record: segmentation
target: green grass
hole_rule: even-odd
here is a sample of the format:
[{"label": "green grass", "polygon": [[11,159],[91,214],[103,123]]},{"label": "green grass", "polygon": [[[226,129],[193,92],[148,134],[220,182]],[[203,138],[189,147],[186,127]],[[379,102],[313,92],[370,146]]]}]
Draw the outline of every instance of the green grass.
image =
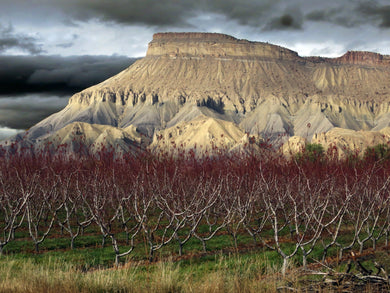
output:
[{"label": "green grass", "polygon": [[190,260],[175,262],[170,261],[158,262],[152,265],[146,264],[142,265],[129,261],[129,264],[118,269],[94,269],[84,272],[68,258],[57,256],[46,256],[39,260],[33,257],[21,259],[10,256],[0,259],[0,290],[11,292],[54,292],[60,290],[60,292],[260,292],[264,292],[267,288],[275,290],[274,285],[260,280],[267,274],[274,274],[276,270],[270,264],[263,254],[254,255],[215,255],[210,258],[202,258],[195,261]]},{"label": "green grass", "polygon": [[[281,281],[280,271],[282,264],[282,259],[278,253],[254,243],[252,238],[241,231],[237,239],[238,249],[234,247],[233,238],[224,230],[207,242],[207,251],[203,252],[202,243],[194,237],[184,245],[184,257],[178,257],[178,245],[175,240],[155,253],[155,262],[148,263],[148,248],[140,232],[136,241],[136,247],[129,257],[121,259],[121,266],[117,270],[113,266],[115,256],[110,238],[106,238],[106,245],[102,248],[102,237],[95,228],[88,227],[84,234],[75,239],[75,250],[70,250],[70,238],[66,233],[62,237],[56,228],[40,246],[40,253],[35,253],[33,243],[28,237],[28,233],[24,230],[17,231],[16,240],[10,242],[5,248],[5,255],[0,257],[0,292],[168,292],[275,292],[278,285],[286,283],[299,284],[298,276],[291,274]],[[322,243],[318,243],[308,258],[309,264],[322,259]],[[300,251],[290,262],[290,268],[299,267],[302,263],[302,255]],[[288,241],[284,241],[281,248],[287,253],[293,250],[294,244]],[[125,244],[125,233],[117,235],[123,251],[128,248]],[[348,232],[339,237],[340,242],[349,243],[352,237]],[[328,256],[337,256],[338,248],[334,246],[329,250]],[[262,236],[272,239],[271,231],[265,231]],[[285,240],[289,240],[289,233],[287,229],[281,234],[285,235]],[[338,269],[343,270],[346,263],[341,263]],[[202,226],[200,230],[206,232],[207,227]],[[354,245],[354,250],[358,250],[358,245]],[[370,240],[366,246],[373,244]],[[383,242],[383,238],[378,246]]]},{"label": "green grass", "polygon": [[[313,281],[321,282],[321,278],[317,276],[300,276],[293,264],[292,269],[284,280],[279,274],[280,263],[275,252],[265,251],[252,252],[240,254],[215,254],[175,261],[169,259],[150,264],[127,259],[126,264],[116,269],[111,267],[103,266],[90,267],[86,269],[79,266],[79,260],[69,256],[74,253],[67,251],[62,254],[46,253],[40,255],[20,257],[13,255],[0,258],[0,292],[158,292],[276,292],[279,286],[288,286],[297,288]],[[390,257],[387,251],[379,251],[373,257],[381,260],[388,271],[390,268]],[[345,271],[346,263],[344,262],[333,268],[338,271]],[[362,263],[368,268],[374,269],[368,259]],[[353,266],[353,272],[358,271]],[[370,292],[368,286],[365,292]],[[321,292],[330,292],[323,289]]]}]

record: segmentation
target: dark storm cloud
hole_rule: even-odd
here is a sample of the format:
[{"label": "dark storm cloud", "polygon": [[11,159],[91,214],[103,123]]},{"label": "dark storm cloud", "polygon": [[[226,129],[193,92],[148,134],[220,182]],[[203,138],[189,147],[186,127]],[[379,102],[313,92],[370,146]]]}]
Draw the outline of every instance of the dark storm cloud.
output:
[{"label": "dark storm cloud", "polygon": [[273,19],[269,22],[265,28],[266,29],[272,30],[289,29],[301,29],[302,27],[302,23],[301,19],[295,19],[295,17],[289,14],[285,14],[281,16]]},{"label": "dark storm cloud", "polygon": [[363,15],[370,17],[374,21],[378,23],[380,27],[386,28],[390,28],[390,5],[381,5],[374,3],[376,2],[371,2],[369,3],[364,3],[360,4],[357,10]]},{"label": "dark storm cloud", "polygon": [[[197,1],[183,0],[166,0],[162,1],[150,0],[54,0],[36,0],[32,1],[28,0],[1,0],[1,4],[2,8],[0,12],[4,14],[8,13],[17,14],[22,9],[26,11],[30,9],[34,10],[36,14],[46,14],[47,18],[59,16],[58,12],[62,12],[64,17],[62,21],[71,25],[78,25],[73,20],[82,21],[88,21],[92,19],[98,19],[120,23],[135,24],[134,23],[161,26],[185,23],[187,18],[192,14],[197,5]],[[50,12],[55,12],[51,15],[50,16]]]},{"label": "dark storm cloud", "polygon": [[6,51],[10,49],[18,49],[22,51],[27,52],[31,54],[38,54],[43,52],[41,47],[38,43],[37,39],[24,34],[15,33],[14,28],[10,25],[6,27],[0,24],[0,53]]},{"label": "dark storm cloud", "polygon": [[10,97],[0,96],[0,127],[6,127],[14,129],[27,129],[50,115],[63,109],[66,105],[69,97],[65,96],[55,96],[44,94],[30,94],[32,95],[14,96]]},{"label": "dark storm cloud", "polygon": [[188,22],[188,18],[197,16],[202,13],[216,13],[224,15],[231,19],[238,21],[240,24],[256,26],[263,26],[269,23],[271,16],[280,18],[280,29],[289,28],[299,28],[298,21],[294,18],[291,22],[288,17],[295,17],[286,11],[279,11],[285,6],[279,5],[282,1],[278,0],[203,0],[194,1],[192,0],[167,0],[163,1],[147,0],[119,0],[115,1],[99,0],[70,0],[62,2],[61,7],[75,18],[82,21],[94,18],[120,23],[135,24],[143,24],[155,26],[189,26]]},{"label": "dark storm cloud", "polygon": [[[272,29],[282,30],[287,29],[301,29],[305,21],[321,21],[347,27],[351,27],[363,24],[370,24],[385,28],[390,27],[390,7],[385,0],[325,0],[291,0],[287,1],[277,0],[192,0],[114,0],[37,0],[33,1],[21,0],[2,0],[2,7],[0,15],[14,14],[22,10],[35,12],[25,16],[32,19],[35,14],[35,21],[40,22],[39,17],[58,19],[61,13],[61,22],[77,26],[77,22],[84,22],[94,19],[115,23],[126,24],[137,24],[161,27],[191,27],[187,19],[206,13],[215,13],[224,15],[229,19],[234,20],[241,24],[252,26],[267,30]],[[31,51],[40,49],[34,46],[34,40],[28,38],[24,41],[20,38],[14,38],[24,45],[32,45]]]},{"label": "dark storm cloud", "polygon": [[95,18],[122,23],[137,23],[160,26],[187,25],[187,18],[204,12],[219,13],[244,24],[266,28],[283,29],[300,29],[304,20],[299,9],[307,10],[309,20],[315,20],[316,13],[322,21],[326,21],[347,27],[364,23],[375,21],[375,17],[380,20],[379,26],[390,27],[390,6],[381,4],[383,0],[372,0],[368,1],[360,0],[330,0],[326,1],[320,0],[305,1],[301,0],[291,0],[287,1],[275,0],[201,0],[197,1],[189,0],[167,0],[163,1],[147,0],[118,0],[114,1],[102,0],[59,0],[56,5],[77,19],[82,21],[88,19]]},{"label": "dark storm cloud", "polygon": [[356,1],[348,0],[346,1],[338,1],[338,3],[327,3],[327,6],[314,8],[306,14],[306,20],[327,22],[346,27],[354,27],[368,24],[383,28],[390,28],[390,5],[386,5],[384,1],[377,0],[365,1],[361,0]]},{"label": "dark storm cloud", "polygon": [[209,1],[205,0],[203,1],[199,1],[197,8],[201,11],[206,12],[219,13],[225,15],[230,19],[233,19],[239,22],[240,24],[258,26],[264,24],[267,17],[270,13],[270,11],[277,9],[276,3],[280,1],[261,0],[263,1],[244,0],[240,1],[233,0],[217,1],[219,0]]},{"label": "dark storm cloud", "polygon": [[0,56],[0,95],[41,92],[54,92],[58,93],[71,94],[98,83],[120,72],[132,64],[137,59],[120,56],[75,56],[71,57],[49,56]]},{"label": "dark storm cloud", "polygon": [[179,24],[185,22],[185,18],[190,15],[196,1],[170,0],[163,1],[147,0],[118,0],[114,1],[100,0],[88,0],[84,1],[71,1],[64,7],[69,9],[69,13],[74,12],[73,5],[77,5],[78,9],[74,14],[78,20],[82,20],[86,18],[92,18],[97,17],[105,20],[118,22],[121,23],[142,23],[152,25],[166,25]]},{"label": "dark storm cloud", "polygon": [[78,56],[70,57],[48,56],[0,56],[0,139],[21,129],[27,129],[50,115],[63,109],[67,103],[69,98],[72,94],[85,88],[100,82],[116,74],[131,65],[137,59],[120,56]]},{"label": "dark storm cloud", "polygon": [[336,7],[326,8],[319,10],[315,9],[306,14],[306,20],[314,21],[318,21],[331,23],[345,27],[352,27],[360,24],[360,23],[366,21],[361,17],[356,17],[356,12],[354,12],[354,15],[346,17],[348,13],[347,9],[343,6]]},{"label": "dark storm cloud", "polygon": [[[76,21],[84,22],[93,19],[97,19],[109,22],[128,24],[139,24],[153,26],[163,26],[190,27],[188,19],[204,13],[215,13],[224,15],[229,19],[234,20],[242,24],[260,28],[300,29],[303,21],[302,16],[295,13],[300,9],[311,14],[308,19],[314,19],[315,15],[324,14],[321,19],[333,21],[333,17],[327,17],[326,13],[331,12],[331,9],[341,6],[340,1],[332,0],[325,1],[319,0],[306,1],[302,0],[291,0],[287,1],[277,0],[197,0],[166,0],[162,1],[150,0],[60,0],[55,1],[49,0],[37,0],[33,1],[21,0],[2,0],[4,8],[0,13],[14,13],[21,9],[34,9],[36,15],[42,14],[42,10],[50,17],[48,11],[52,10],[57,18],[60,11],[62,15],[62,22],[77,25]],[[341,3],[352,10],[361,1],[346,0]],[[349,18],[348,13],[343,16]]]},{"label": "dark storm cloud", "polygon": [[265,27],[266,30],[273,30],[294,29],[302,29],[303,20],[303,16],[301,11],[298,8],[294,7],[296,8],[292,8],[286,9],[286,11],[283,15],[275,17],[269,21],[267,25]]}]

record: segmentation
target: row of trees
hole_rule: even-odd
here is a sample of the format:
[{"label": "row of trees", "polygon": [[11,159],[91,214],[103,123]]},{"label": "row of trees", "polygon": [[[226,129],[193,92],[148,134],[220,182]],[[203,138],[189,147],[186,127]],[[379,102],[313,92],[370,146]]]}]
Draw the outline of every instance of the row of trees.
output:
[{"label": "row of trees", "polygon": [[132,253],[137,246],[148,246],[147,257],[152,261],[157,251],[169,244],[176,245],[180,255],[190,239],[197,239],[206,251],[208,242],[222,233],[230,235],[233,244],[237,249],[240,238],[250,237],[255,244],[277,252],[282,259],[284,273],[289,259],[300,255],[304,267],[315,249],[322,251],[322,261],[327,257],[331,249],[337,249],[340,258],[349,249],[357,249],[361,251],[369,245],[375,249],[379,240],[388,244],[390,228],[390,206],[389,202],[390,166],[379,162],[365,161],[352,165],[345,162],[329,162],[319,164],[310,160],[298,162],[271,155],[238,157],[231,156],[197,159],[192,157],[176,159],[168,156],[157,158],[146,154],[135,157],[124,157],[118,160],[89,158],[75,160],[53,160],[48,157],[15,156],[0,160],[0,252],[12,241],[18,241],[14,233],[19,229],[25,229],[37,251],[44,240],[59,230],[70,239],[70,248],[74,249],[75,241],[88,226],[99,230],[103,241],[110,240],[115,254],[115,265],[119,264],[121,258]]}]

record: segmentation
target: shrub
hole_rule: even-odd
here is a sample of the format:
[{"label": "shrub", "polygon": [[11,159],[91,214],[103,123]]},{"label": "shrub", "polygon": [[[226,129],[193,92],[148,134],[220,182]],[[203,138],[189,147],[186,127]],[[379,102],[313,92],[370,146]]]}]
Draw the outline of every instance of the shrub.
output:
[{"label": "shrub", "polygon": [[304,150],[303,151],[303,152],[297,154],[296,158],[298,161],[302,161],[319,162],[323,160],[325,156],[325,152],[323,146],[320,144],[314,143],[310,143],[306,145]]},{"label": "shrub", "polygon": [[379,160],[386,160],[390,159],[390,149],[389,145],[385,144],[379,144],[372,147],[367,147],[364,153],[364,158],[368,159],[372,159],[376,161]]}]

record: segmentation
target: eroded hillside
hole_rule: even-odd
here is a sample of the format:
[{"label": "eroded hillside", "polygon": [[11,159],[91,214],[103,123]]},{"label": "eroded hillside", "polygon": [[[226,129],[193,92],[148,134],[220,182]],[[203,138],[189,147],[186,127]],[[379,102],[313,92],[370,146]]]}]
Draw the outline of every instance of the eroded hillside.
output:
[{"label": "eroded hillside", "polygon": [[[160,33],[154,35],[145,57],[114,77],[74,95],[65,109],[49,117],[31,128],[27,136],[33,142],[53,134],[73,122],[80,122],[113,126],[122,129],[133,125],[138,132],[154,140],[153,145],[158,145],[157,137],[165,134],[165,129],[175,127],[181,128],[200,117],[232,123],[241,133],[266,137],[277,143],[282,142],[293,136],[299,136],[309,140],[315,135],[327,132],[336,127],[351,130],[378,131],[390,125],[390,57],[368,52],[348,52],[339,58],[301,57],[295,52],[272,44],[239,40],[227,35],[206,33]],[[178,145],[197,138],[184,136],[197,131],[183,131],[172,139]]]}]

